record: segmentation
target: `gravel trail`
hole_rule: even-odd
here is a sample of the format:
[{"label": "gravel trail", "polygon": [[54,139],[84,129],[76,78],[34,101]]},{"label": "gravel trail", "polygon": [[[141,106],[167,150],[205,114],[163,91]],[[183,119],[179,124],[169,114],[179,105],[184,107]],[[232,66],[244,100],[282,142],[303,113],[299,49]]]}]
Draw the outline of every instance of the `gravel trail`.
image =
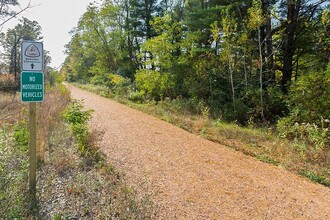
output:
[{"label": "gravel trail", "polygon": [[155,194],[154,201],[159,207],[157,219],[311,219],[330,220],[330,189],[308,181],[279,167],[267,164],[218,144],[189,133],[170,124],[113,101],[69,85],[73,99],[84,99],[85,108],[95,110],[90,125],[105,133],[101,142],[101,149],[106,155],[108,160],[118,170],[124,172],[129,184],[138,188],[141,183],[146,183]]}]

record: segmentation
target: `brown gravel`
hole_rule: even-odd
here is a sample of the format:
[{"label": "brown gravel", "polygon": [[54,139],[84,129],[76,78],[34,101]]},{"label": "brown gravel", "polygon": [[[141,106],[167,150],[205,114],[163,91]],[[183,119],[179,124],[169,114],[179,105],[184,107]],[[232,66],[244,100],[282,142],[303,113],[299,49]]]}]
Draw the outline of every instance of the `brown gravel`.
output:
[{"label": "brown gravel", "polygon": [[279,167],[263,163],[253,158],[187,132],[172,125],[118,103],[69,85],[73,99],[84,99],[85,106],[95,110],[91,125],[105,132],[101,146],[108,159],[116,168],[125,173],[129,184],[138,188],[141,183],[147,183],[152,191],[156,192],[154,200],[159,207],[158,219],[320,219],[325,220],[330,219],[330,189],[310,182]]}]

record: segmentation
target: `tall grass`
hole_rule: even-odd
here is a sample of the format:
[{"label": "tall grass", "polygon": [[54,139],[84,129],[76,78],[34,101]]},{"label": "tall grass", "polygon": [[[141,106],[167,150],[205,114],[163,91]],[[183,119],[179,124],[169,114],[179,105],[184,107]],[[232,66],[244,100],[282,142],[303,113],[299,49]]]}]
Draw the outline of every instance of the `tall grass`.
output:
[{"label": "tall grass", "polygon": [[38,105],[38,113],[37,117],[38,129],[38,156],[39,160],[43,160],[46,149],[47,151],[47,146],[53,130],[58,126],[56,125],[62,121],[60,114],[66,107],[70,101],[70,94],[63,84],[59,84],[55,87],[47,86],[44,101]]},{"label": "tall grass", "polygon": [[9,126],[2,126],[0,129],[0,202],[0,219],[18,219],[28,216],[28,200],[26,199],[27,191],[27,183],[26,185],[28,175],[27,171],[28,165],[26,137],[26,125],[22,125],[18,123],[15,127],[12,136],[11,134]]},{"label": "tall grass", "polygon": [[15,81],[14,75],[12,74],[0,74],[0,91],[13,91],[17,89],[18,87],[18,85]]}]

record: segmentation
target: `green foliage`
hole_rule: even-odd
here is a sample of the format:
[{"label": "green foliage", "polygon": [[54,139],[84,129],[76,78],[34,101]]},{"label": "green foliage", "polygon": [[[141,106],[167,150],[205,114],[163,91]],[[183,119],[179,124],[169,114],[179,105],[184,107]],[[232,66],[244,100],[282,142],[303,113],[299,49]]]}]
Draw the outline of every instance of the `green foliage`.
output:
[{"label": "green foliage", "polygon": [[14,130],[13,135],[15,146],[19,147],[21,150],[26,151],[27,151],[29,143],[29,134],[28,125],[26,121],[21,121],[14,126]]},{"label": "green foliage", "polygon": [[137,91],[134,91],[130,92],[128,96],[128,100],[133,101],[131,102],[141,103],[145,100],[142,94],[140,93],[142,92]]},{"label": "green foliage", "polygon": [[299,140],[306,141],[309,146],[313,146],[313,148],[317,151],[327,150],[330,151],[330,133],[328,128],[325,128],[319,127],[315,124],[303,123],[299,124],[298,122],[293,123],[291,119],[292,118],[284,118],[279,121],[277,125],[278,130],[280,135],[283,137],[291,139],[295,139]]},{"label": "green foliage", "polygon": [[62,76],[61,76],[59,71],[53,70],[51,68],[45,76],[45,83],[49,84],[50,86],[54,86],[56,84],[60,84],[63,80]]},{"label": "green foliage", "polygon": [[[21,124],[22,125],[16,124],[14,134],[11,138],[10,129],[3,127],[0,128],[0,202],[0,219],[23,219],[27,218],[27,211],[28,203],[26,198],[27,190],[27,186],[26,182],[28,178],[27,169],[28,171],[27,142],[26,122]],[[26,145],[23,147],[19,145]]]},{"label": "green foliage", "polygon": [[[320,70],[314,70],[316,66],[322,69],[329,60],[329,19],[328,3],[318,4],[312,1],[294,1],[293,4],[300,9],[297,13],[291,13],[284,0],[279,4],[274,1],[247,0],[241,1],[202,1],[192,0],[184,4],[180,1],[171,3],[160,1],[127,0],[114,3],[107,0],[99,4],[91,4],[79,21],[76,30],[72,31],[72,38],[67,47],[67,57],[61,71],[66,80],[83,83],[89,83],[109,88],[101,95],[115,97],[122,96],[136,102],[142,102],[146,99],[161,100],[167,97],[174,99],[178,98],[195,99],[199,102],[205,102],[211,116],[219,117],[242,124],[253,123],[260,125],[269,125],[274,123],[280,118],[299,111],[299,123],[306,122],[318,124],[322,116],[325,120],[329,116],[328,80]],[[312,73],[306,76],[306,72]]]},{"label": "green foliage", "polygon": [[262,10],[261,6],[262,2],[258,0],[253,0],[252,7],[248,9],[249,19],[248,27],[253,30],[253,29],[257,29],[261,27],[260,26],[264,24],[265,20],[264,16],[263,18]]},{"label": "green foliage", "polygon": [[91,117],[92,110],[84,111],[83,110],[83,101],[81,100],[73,100],[71,104],[68,107],[62,114],[65,121],[71,125],[82,124],[87,124]]},{"label": "green foliage", "polygon": [[245,122],[253,123],[258,124],[262,124],[265,120],[268,122],[273,123],[280,118],[287,114],[288,111],[287,106],[282,93],[278,87],[270,86],[267,89],[263,91],[263,95],[265,99],[263,104],[264,116],[265,117],[261,118],[261,110],[262,106],[260,104],[260,91],[250,88],[246,92],[243,102],[246,106],[248,108],[246,113],[247,121],[245,119]]},{"label": "green foliage", "polygon": [[308,171],[302,171],[298,173],[303,176],[304,176],[317,183],[321,184],[325,186],[330,187],[330,180],[325,177],[314,172]]},{"label": "green foliage", "polygon": [[142,94],[155,100],[159,100],[172,95],[173,82],[171,79],[171,74],[167,73],[161,73],[157,71],[153,70],[141,70],[136,73],[136,83],[137,87],[141,92]]},{"label": "green foliage", "polygon": [[307,145],[310,146],[318,152],[323,151],[330,151],[330,134],[329,130],[330,126],[330,103],[329,99],[330,95],[330,68],[325,72],[312,72],[299,78],[297,82],[292,87],[289,101],[290,115],[278,121],[277,125],[280,135],[287,138],[300,140],[306,142]]},{"label": "green foliage", "polygon": [[315,123],[320,124],[322,118],[326,119],[330,119],[330,64],[327,72],[321,71],[312,71],[308,74],[300,77],[296,83],[292,87],[290,95],[289,104],[291,110],[295,115],[291,115],[291,117],[297,117],[294,119],[298,122]]},{"label": "green foliage", "polygon": [[89,110],[83,111],[83,101],[81,100],[73,100],[72,102],[62,114],[63,117],[65,122],[69,124],[75,138],[76,143],[81,151],[82,154],[87,154],[91,146],[90,145],[90,135],[91,135],[88,128],[88,122],[91,118],[92,110]]}]

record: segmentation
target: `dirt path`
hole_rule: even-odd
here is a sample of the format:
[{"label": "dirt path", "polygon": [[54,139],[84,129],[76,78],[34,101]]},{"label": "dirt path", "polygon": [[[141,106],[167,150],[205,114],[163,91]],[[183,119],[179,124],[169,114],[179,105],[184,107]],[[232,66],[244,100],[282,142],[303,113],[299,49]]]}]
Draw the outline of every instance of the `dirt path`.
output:
[{"label": "dirt path", "polygon": [[330,189],[310,182],[287,171],[272,165],[266,164],[220,145],[201,138],[160,120],[112,101],[74,87],[70,86],[72,97],[76,99],[84,99],[86,108],[91,108],[95,110],[91,123],[99,129],[105,131],[101,146],[109,161],[118,169],[126,173],[126,177],[129,183],[135,186],[143,182],[148,183],[153,191],[157,191],[155,202],[160,207],[158,219],[312,219],[319,219],[326,220],[330,219]]}]

